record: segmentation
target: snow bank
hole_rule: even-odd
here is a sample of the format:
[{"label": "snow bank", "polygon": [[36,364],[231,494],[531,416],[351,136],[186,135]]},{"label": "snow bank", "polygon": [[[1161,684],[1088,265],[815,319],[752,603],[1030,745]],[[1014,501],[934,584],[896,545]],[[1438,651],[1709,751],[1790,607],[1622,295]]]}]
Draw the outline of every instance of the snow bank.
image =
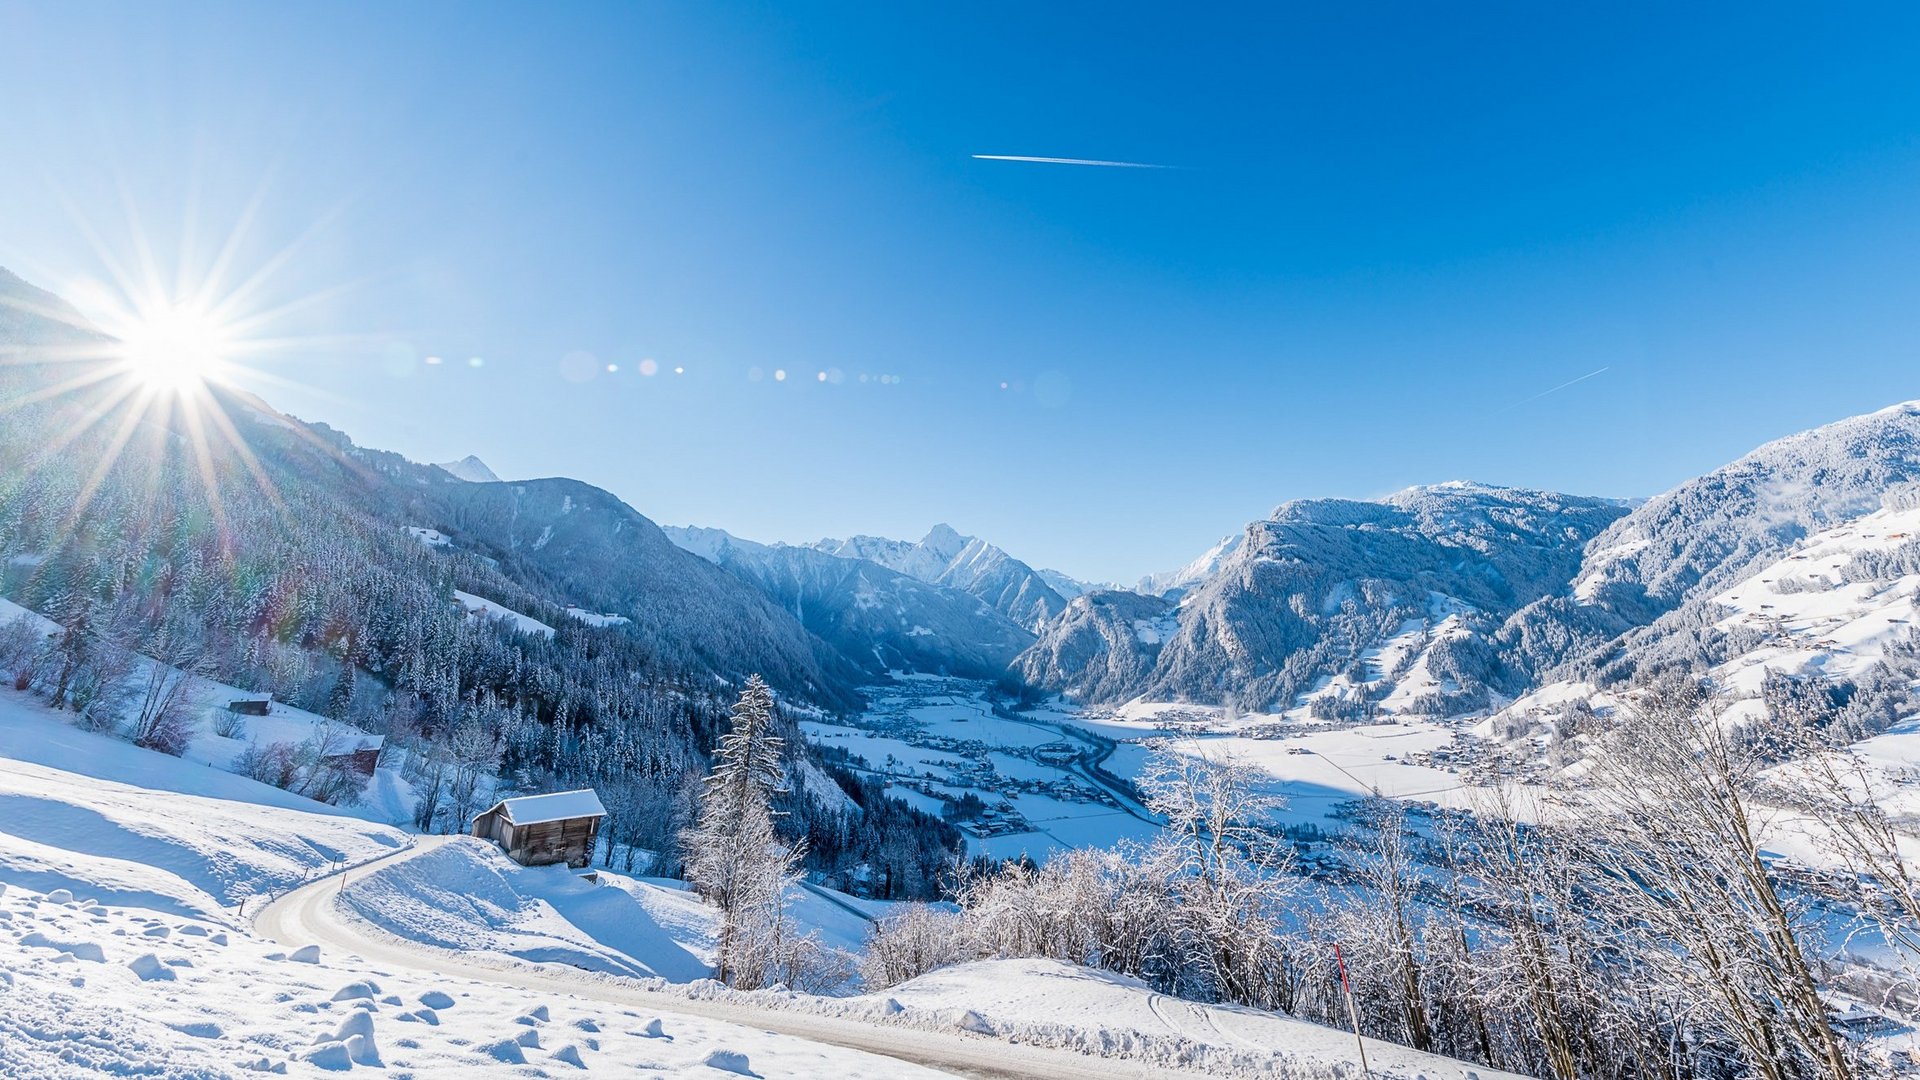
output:
[{"label": "snow bank", "polygon": [[[1253,1009],[1192,1003],[1158,994],[1133,978],[1042,959],[1014,959],[971,963],[938,970],[877,995],[849,1001],[847,1006],[918,1027],[945,1027],[1012,1039],[1024,1044],[1061,1047],[1103,1057],[1124,1057],[1163,1067],[1238,1077],[1324,1077],[1341,1074],[1355,1057],[1352,1033]],[[1366,1051],[1376,1076],[1437,1079],[1490,1080],[1514,1075],[1369,1039]]]},{"label": "snow bank", "polygon": [[[591,884],[564,867],[524,868],[506,859],[484,840],[461,838],[396,865],[381,867],[346,889],[342,902],[352,913],[395,936],[451,950],[488,953],[527,961],[563,963],[590,971],[684,982],[707,977],[711,970],[696,950],[676,938],[628,888]],[[653,887],[635,883],[630,890],[648,890]]]}]

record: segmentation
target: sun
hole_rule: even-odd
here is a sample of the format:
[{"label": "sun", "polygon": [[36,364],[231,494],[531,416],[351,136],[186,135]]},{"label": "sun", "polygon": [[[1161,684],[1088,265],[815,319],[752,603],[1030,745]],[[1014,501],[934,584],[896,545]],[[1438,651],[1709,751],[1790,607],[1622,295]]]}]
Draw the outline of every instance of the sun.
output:
[{"label": "sun", "polygon": [[120,354],[131,377],[152,390],[181,393],[193,391],[222,377],[236,343],[230,328],[205,308],[169,302],[143,311],[120,328]]}]

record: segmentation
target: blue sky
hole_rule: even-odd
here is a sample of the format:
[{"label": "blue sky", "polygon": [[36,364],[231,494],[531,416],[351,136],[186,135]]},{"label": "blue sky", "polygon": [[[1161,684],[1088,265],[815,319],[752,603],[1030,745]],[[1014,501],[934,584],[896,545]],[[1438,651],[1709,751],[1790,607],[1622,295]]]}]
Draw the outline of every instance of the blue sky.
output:
[{"label": "blue sky", "polygon": [[[24,5],[0,3],[0,265],[83,296],[109,253],[130,260],[137,220],[166,276],[203,269],[254,203],[234,265],[246,271],[290,250],[255,302],[298,302],[270,331],[296,341],[249,378],[278,406],[421,460],[478,454],[505,476],[570,475],[607,487],[659,522],[714,524],[759,540],[870,533],[915,537],[939,520],[1080,576],[1124,579],[1181,562],[1285,498],[1372,495],[1453,477],[1617,496],[1650,494],[1788,432],[1920,395],[1920,9],[1513,5],[1154,6],[993,4],[883,12],[882,5]],[[1179,166],[1145,171],[978,161],[974,153],[1083,157]]]}]

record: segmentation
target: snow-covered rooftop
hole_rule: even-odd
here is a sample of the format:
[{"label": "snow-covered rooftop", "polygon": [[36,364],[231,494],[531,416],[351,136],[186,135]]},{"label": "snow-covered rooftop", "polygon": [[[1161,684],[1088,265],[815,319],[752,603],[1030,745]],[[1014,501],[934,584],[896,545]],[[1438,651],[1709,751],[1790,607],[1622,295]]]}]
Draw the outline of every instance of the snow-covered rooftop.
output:
[{"label": "snow-covered rooftop", "polygon": [[595,791],[591,789],[578,790],[504,799],[499,805],[505,808],[508,818],[517,825],[528,825],[584,817],[604,817],[606,812]]}]

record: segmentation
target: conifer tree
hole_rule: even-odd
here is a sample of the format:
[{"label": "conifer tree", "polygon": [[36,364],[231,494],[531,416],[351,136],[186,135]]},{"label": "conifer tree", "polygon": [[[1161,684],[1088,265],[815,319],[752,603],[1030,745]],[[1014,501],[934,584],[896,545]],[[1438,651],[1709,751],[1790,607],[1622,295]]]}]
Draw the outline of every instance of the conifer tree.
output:
[{"label": "conifer tree", "polygon": [[684,836],[687,876],[703,896],[721,909],[722,920],[717,948],[717,979],[748,990],[762,985],[777,956],[786,931],[782,896],[795,877],[803,846],[783,843],[774,832],[772,798],[787,791],[782,758],[786,741],[774,733],[777,717],[770,687],[757,675],[751,676],[733,709],[730,730],[720,739],[712,771],[704,785],[697,824]]}]

